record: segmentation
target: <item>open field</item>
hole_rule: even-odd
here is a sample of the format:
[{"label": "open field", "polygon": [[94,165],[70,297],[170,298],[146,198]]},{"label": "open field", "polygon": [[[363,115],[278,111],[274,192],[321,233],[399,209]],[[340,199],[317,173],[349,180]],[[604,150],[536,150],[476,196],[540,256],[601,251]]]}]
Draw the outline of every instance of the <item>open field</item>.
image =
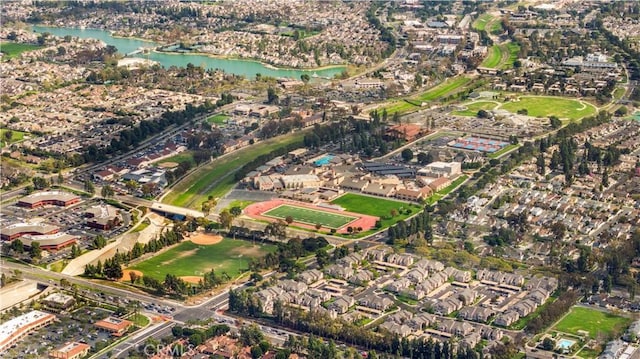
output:
[{"label": "open field", "polygon": [[484,30],[485,30],[486,25],[492,20],[493,16],[489,14],[486,13],[481,15],[473,22],[472,27],[474,29],[479,31]]},{"label": "open field", "polygon": [[496,68],[500,63],[503,56],[503,50],[502,46],[498,45],[494,45],[489,48],[488,55],[483,61],[480,66],[490,68]]},{"label": "open field", "polygon": [[195,162],[193,158],[193,152],[191,151],[185,151],[180,153],[162,160],[157,163],[171,163],[169,162],[177,163],[188,162],[192,164],[192,166],[195,166]]},{"label": "open field", "polygon": [[0,45],[0,52],[4,53],[3,59],[9,59],[14,58],[20,56],[20,54],[24,52],[36,50],[42,48],[42,46],[30,44],[14,43],[6,42],[2,42]]},{"label": "open field", "polygon": [[520,51],[520,46],[516,43],[508,43],[505,50],[508,54],[509,55],[505,62],[501,64],[500,68],[504,69],[508,69],[514,67],[514,63],[517,59]]},{"label": "open field", "polygon": [[295,222],[298,222],[311,225],[320,224],[325,227],[337,229],[351,222],[357,218],[338,214],[290,205],[285,204],[263,213],[262,215],[279,219],[284,219],[291,216]]},{"label": "open field", "polygon": [[578,330],[588,331],[591,338],[595,339],[598,333],[604,334],[607,338],[611,339],[624,331],[632,322],[631,318],[622,317],[597,310],[581,307],[573,307],[568,315],[567,315],[552,329],[569,334],[579,335]]},{"label": "open field", "polygon": [[128,268],[140,271],[145,275],[160,280],[164,280],[166,274],[170,273],[179,276],[199,276],[213,269],[218,273],[226,272],[232,278],[236,277],[247,269],[250,258],[260,257],[276,250],[276,245],[255,245],[247,241],[226,238],[219,243],[212,245],[199,245],[189,241],[185,241],[149,259]]},{"label": "open field", "polygon": [[558,97],[536,96],[523,96],[518,99],[520,100],[504,103],[499,108],[515,113],[521,109],[527,109],[529,116],[540,117],[547,117],[553,115],[563,118],[574,120],[580,119],[584,117],[596,115],[596,109],[593,105],[573,99]]},{"label": "open field", "polygon": [[467,108],[465,110],[457,111],[452,112],[454,115],[463,116],[470,116],[475,117],[479,110],[490,110],[495,109],[498,104],[499,103],[487,101],[477,101],[465,104],[461,104]]},{"label": "open field", "polygon": [[430,89],[426,92],[419,96],[418,95],[417,101],[426,102],[434,100],[443,97],[450,94],[471,82],[471,78],[462,76],[460,77],[452,78]]},{"label": "open field", "polygon": [[[347,211],[380,217],[383,228],[391,225],[398,221],[406,218],[420,209],[420,206],[403,202],[350,193],[347,193],[330,202],[342,207]],[[391,218],[391,210],[399,212],[395,217]],[[411,213],[405,214],[407,209],[411,209]]]},{"label": "open field", "polygon": [[[23,140],[24,136],[26,133],[21,131],[11,130],[11,138],[8,142],[8,144],[10,144]],[[7,142],[5,136],[5,132],[7,132],[7,129],[0,129],[0,147],[3,147],[7,145]]]},{"label": "open field", "polygon": [[448,80],[429,89],[418,96],[407,99],[398,99],[384,107],[390,115],[397,113],[401,114],[407,112],[415,111],[419,109],[422,102],[429,102],[449,95],[454,93],[471,82],[471,78],[462,76],[449,79]]},{"label": "open field", "polygon": [[[500,34],[503,32],[503,27],[502,20],[500,19],[494,19],[489,23],[485,26],[485,30],[490,33],[495,35]],[[487,26],[488,24],[488,29],[486,28]]]},{"label": "open field", "polygon": [[225,122],[229,117],[228,115],[222,114],[217,114],[207,118],[206,121],[211,124],[224,124]]},{"label": "open field", "polygon": [[220,197],[227,193],[235,184],[233,173],[242,166],[258,157],[297,142],[301,143],[305,132],[300,131],[295,133],[266,140],[216,159],[197,169],[185,178],[176,184],[164,198],[162,202],[178,206],[200,209],[200,204],[210,196]]},{"label": "open field", "polygon": [[510,144],[495,152],[488,154],[488,157],[492,159],[497,158],[503,155],[503,154],[512,150],[515,148],[517,148],[521,145],[518,145]]}]

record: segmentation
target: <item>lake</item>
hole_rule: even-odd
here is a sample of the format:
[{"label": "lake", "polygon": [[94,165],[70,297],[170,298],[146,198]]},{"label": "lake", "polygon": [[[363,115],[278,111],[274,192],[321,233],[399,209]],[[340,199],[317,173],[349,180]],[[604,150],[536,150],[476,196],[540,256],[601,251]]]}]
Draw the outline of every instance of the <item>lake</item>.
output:
[{"label": "lake", "polygon": [[[155,61],[165,67],[175,66],[180,67],[186,67],[189,63],[209,69],[219,69],[225,72],[244,76],[252,79],[259,73],[266,76],[299,79],[302,74],[306,73],[311,76],[315,74],[322,78],[332,78],[337,74],[342,73],[347,67],[342,66],[320,69],[300,70],[296,69],[274,68],[256,61],[237,59],[228,59],[212,57],[206,55],[182,53],[171,53],[151,52],[147,54],[135,54],[131,56]],[[100,40],[107,44],[116,47],[120,53],[127,54],[135,51],[142,47],[156,47],[162,45],[154,42],[130,38],[113,37],[109,31],[97,29],[87,29],[60,27],[33,26],[33,30],[38,33],[47,32],[59,37],[69,35],[80,38],[91,38]]]}]

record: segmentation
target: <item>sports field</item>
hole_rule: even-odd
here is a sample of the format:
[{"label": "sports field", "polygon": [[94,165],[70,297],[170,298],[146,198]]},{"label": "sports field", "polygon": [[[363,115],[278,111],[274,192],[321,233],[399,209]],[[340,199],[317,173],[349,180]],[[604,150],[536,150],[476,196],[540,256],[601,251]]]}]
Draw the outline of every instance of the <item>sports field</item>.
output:
[{"label": "sports field", "polygon": [[581,307],[575,307],[552,329],[569,334],[579,335],[578,331],[581,330],[589,332],[590,337],[595,339],[598,333],[602,333],[607,337],[614,337],[621,333],[631,324],[632,320],[629,318],[618,316],[612,314],[597,310]]},{"label": "sports field", "polygon": [[463,116],[469,116],[476,117],[479,110],[491,110],[497,107],[499,103],[487,101],[477,101],[472,103],[463,104],[466,108],[465,110],[455,111],[453,113],[454,115]]},{"label": "sports field", "polygon": [[[397,221],[405,219],[412,213],[416,213],[420,208],[420,206],[403,202],[350,193],[347,193],[332,201],[330,203],[338,205],[349,211],[373,216],[380,217],[383,227],[391,225]],[[395,217],[391,217],[392,209],[398,213]],[[411,210],[411,213],[407,214],[407,209]]]},{"label": "sports field", "polygon": [[505,103],[500,106],[500,108],[514,113],[521,109],[527,109],[529,116],[538,117],[546,117],[554,115],[560,118],[575,120],[588,116],[592,116],[596,114],[596,109],[593,105],[573,99],[558,97],[536,96],[521,96],[518,100]]},{"label": "sports field", "polygon": [[173,186],[170,192],[162,199],[163,203],[196,209],[200,209],[203,202],[210,196],[221,197],[229,191],[236,183],[233,174],[245,164],[262,155],[267,154],[295,143],[301,143],[305,133],[300,131],[293,134],[289,134],[272,138],[238,150],[216,159],[200,167]]},{"label": "sports field", "polygon": [[315,210],[313,209],[284,204],[263,213],[262,215],[283,220],[289,216],[291,216],[295,222],[298,222],[311,225],[320,224],[325,227],[337,229],[357,219],[357,217],[347,216],[329,212]]},{"label": "sports field", "polygon": [[4,42],[0,44],[0,52],[4,53],[3,59],[9,59],[17,57],[24,52],[36,50],[42,48],[42,46],[30,44]]},{"label": "sports field", "polygon": [[225,124],[227,119],[229,118],[229,116],[224,114],[217,114],[207,118],[206,121],[211,124]]},{"label": "sports field", "polygon": [[277,247],[273,245],[261,245],[242,240],[236,240],[225,238],[219,243],[211,245],[199,245],[189,241],[185,241],[149,259],[139,263],[127,269],[140,271],[144,275],[163,281],[168,272],[179,277],[199,276],[213,269],[219,274],[225,271],[232,279],[247,270],[250,259],[263,256],[270,252],[275,252]]}]

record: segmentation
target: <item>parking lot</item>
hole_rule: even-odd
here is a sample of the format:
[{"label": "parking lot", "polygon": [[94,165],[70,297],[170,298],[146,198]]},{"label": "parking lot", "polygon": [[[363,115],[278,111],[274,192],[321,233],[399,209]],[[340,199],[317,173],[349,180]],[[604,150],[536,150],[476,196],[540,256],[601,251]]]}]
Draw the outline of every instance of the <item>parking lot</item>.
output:
[{"label": "parking lot", "polygon": [[98,350],[107,346],[113,340],[109,333],[99,331],[95,328],[94,323],[111,315],[111,312],[101,308],[89,307],[84,307],[66,315],[57,315],[57,320],[52,324],[39,330],[33,332],[14,346],[0,356],[4,358],[40,358],[47,357],[49,351],[61,346],[65,343],[71,341],[75,341],[85,343]]}]

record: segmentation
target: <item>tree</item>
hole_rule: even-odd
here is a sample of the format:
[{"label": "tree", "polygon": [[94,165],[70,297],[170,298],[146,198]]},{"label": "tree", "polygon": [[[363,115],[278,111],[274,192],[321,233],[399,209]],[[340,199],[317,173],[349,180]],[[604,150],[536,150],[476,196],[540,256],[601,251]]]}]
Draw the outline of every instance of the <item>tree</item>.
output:
[{"label": "tree", "polygon": [[307,73],[303,73],[300,77],[301,79],[305,84],[309,82],[310,81],[310,77]]},{"label": "tree", "polygon": [[536,165],[537,166],[538,174],[543,175],[545,174],[545,162],[544,155],[542,152],[538,154]]},{"label": "tree", "polygon": [[139,185],[137,181],[131,180],[129,180],[125,182],[125,186],[129,192],[133,193],[134,192],[139,188]]},{"label": "tree", "polygon": [[602,185],[605,189],[606,188],[609,186],[609,182],[608,173],[607,169],[604,169],[602,177]]},{"label": "tree", "polygon": [[258,359],[262,357],[264,353],[263,353],[262,349],[259,345],[255,345],[251,347],[251,357],[254,359]]},{"label": "tree", "polygon": [[557,129],[561,127],[562,125],[562,123],[560,119],[556,116],[550,116],[549,118],[551,127],[555,129]]},{"label": "tree", "polygon": [[36,190],[40,190],[44,189],[48,187],[48,181],[42,177],[33,177],[32,179],[33,185]]},{"label": "tree", "polygon": [[421,165],[425,165],[430,163],[433,162],[433,155],[429,153],[421,152],[417,154],[417,160]]},{"label": "tree", "polygon": [[329,263],[330,257],[326,250],[324,249],[318,249],[315,256],[316,258],[317,263],[320,268],[322,268],[327,264]]},{"label": "tree", "polygon": [[237,217],[241,215],[242,213],[242,208],[238,207],[239,206],[235,206],[230,209],[230,212],[233,217]]},{"label": "tree", "polygon": [[80,248],[75,244],[74,244],[71,249],[71,253],[70,255],[72,259],[77,257],[80,256],[81,252]]},{"label": "tree", "polygon": [[557,221],[552,224],[550,228],[551,231],[554,235],[557,240],[562,240],[564,237],[566,233],[566,227],[563,222]]},{"label": "tree", "polygon": [[229,211],[225,209],[219,215],[219,221],[222,227],[225,228],[229,229],[230,228],[233,221],[233,216]]},{"label": "tree", "polygon": [[129,274],[129,276],[131,284],[135,284],[136,282],[139,278],[138,274],[134,271],[130,271]]},{"label": "tree", "polygon": [[275,90],[273,87],[269,87],[267,91],[267,103],[270,104],[277,104],[279,99],[278,95],[277,95]]},{"label": "tree", "polygon": [[3,134],[3,135],[5,142],[9,143],[11,140],[13,136],[13,131],[9,129],[6,129]]},{"label": "tree", "polygon": [[33,241],[30,246],[30,257],[33,259],[40,259],[42,254],[42,249],[41,251],[40,245],[37,241]]},{"label": "tree", "polygon": [[286,216],[285,221],[289,226],[294,220],[293,216],[289,215],[290,216]]},{"label": "tree", "polygon": [[414,156],[413,152],[411,149],[407,148],[401,152],[401,156],[405,162],[408,162],[412,160]]},{"label": "tree", "polygon": [[93,195],[94,193],[95,195],[95,188],[93,184],[90,180],[86,180],[84,183],[84,187],[85,191]]},{"label": "tree", "polygon": [[488,118],[489,116],[489,112],[483,109],[480,109],[477,113],[477,117],[480,118]]},{"label": "tree", "polygon": [[24,253],[24,247],[22,242],[20,239],[16,239],[11,242],[11,246],[10,247],[13,252],[20,254]]},{"label": "tree", "polygon": [[101,192],[102,197],[107,198],[112,197],[114,194],[115,193],[113,189],[110,185],[106,185],[102,187]]},{"label": "tree", "polygon": [[554,340],[548,337],[543,340],[542,346],[544,350],[551,351],[555,348],[555,344],[556,344]]},{"label": "tree", "polygon": [[628,110],[626,106],[621,106],[614,112],[615,116],[621,117],[627,115],[628,111]]}]

